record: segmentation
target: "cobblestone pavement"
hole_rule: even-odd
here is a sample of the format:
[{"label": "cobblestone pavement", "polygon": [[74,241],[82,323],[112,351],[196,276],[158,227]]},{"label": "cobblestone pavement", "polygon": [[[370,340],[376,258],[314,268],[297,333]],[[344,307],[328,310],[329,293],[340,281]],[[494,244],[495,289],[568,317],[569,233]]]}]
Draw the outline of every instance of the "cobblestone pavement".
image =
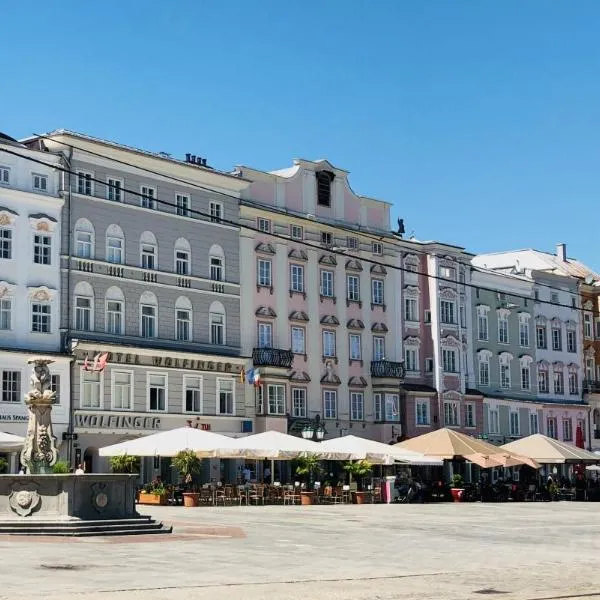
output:
[{"label": "cobblestone pavement", "polygon": [[281,600],[310,599],[326,596],[328,600],[387,600],[408,598],[462,600],[491,596],[509,600],[600,598],[600,505],[591,503],[527,503],[511,504],[367,505],[360,506],[183,508],[179,507],[139,507],[174,526],[174,535],[60,540],[46,538],[37,540],[0,537],[0,598],[9,600],[42,595],[48,600],[69,599],[171,600],[236,598]]}]

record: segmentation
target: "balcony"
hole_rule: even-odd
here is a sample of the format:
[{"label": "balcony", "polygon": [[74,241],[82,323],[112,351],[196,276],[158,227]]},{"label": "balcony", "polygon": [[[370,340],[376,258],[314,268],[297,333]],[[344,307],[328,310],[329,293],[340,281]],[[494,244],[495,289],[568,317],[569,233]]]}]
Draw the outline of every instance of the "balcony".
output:
[{"label": "balcony", "polygon": [[264,348],[254,348],[252,353],[253,365],[255,366],[276,367],[281,368],[290,369],[293,361],[294,355],[291,350],[285,350],[274,348],[262,347]]},{"label": "balcony", "polygon": [[583,382],[583,392],[586,393],[600,393],[600,381],[585,379]]},{"label": "balcony", "polygon": [[371,376],[375,378],[393,378],[403,380],[405,376],[405,368],[403,363],[399,362],[393,362],[385,360],[371,361]]}]

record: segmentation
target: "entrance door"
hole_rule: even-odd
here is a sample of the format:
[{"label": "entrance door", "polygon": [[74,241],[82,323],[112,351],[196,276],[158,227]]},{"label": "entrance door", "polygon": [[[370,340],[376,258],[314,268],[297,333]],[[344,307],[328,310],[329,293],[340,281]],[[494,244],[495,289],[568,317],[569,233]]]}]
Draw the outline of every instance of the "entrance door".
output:
[{"label": "entrance door", "polygon": [[83,459],[84,469],[85,473],[90,473],[94,472],[95,465],[98,454],[97,449],[90,447],[85,450]]}]

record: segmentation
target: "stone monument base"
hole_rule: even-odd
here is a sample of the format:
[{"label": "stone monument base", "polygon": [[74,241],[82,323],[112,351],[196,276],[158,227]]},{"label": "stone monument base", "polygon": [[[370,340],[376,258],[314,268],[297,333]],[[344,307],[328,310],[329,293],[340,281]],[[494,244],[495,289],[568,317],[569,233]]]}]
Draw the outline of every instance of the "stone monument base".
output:
[{"label": "stone monument base", "polygon": [[150,518],[139,515],[136,510],[135,485],[137,475],[121,474],[87,474],[81,475],[58,474],[54,475],[0,475],[0,534],[23,535],[118,535],[170,533],[173,528],[167,528]]}]

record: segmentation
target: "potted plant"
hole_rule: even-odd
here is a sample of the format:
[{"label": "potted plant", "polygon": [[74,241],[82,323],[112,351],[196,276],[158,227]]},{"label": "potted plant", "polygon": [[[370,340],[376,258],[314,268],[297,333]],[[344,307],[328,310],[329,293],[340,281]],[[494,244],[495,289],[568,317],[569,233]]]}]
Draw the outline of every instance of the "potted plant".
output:
[{"label": "potted plant", "polygon": [[138,502],[141,504],[156,505],[167,505],[167,500],[168,492],[163,482],[158,479],[156,479],[145,485],[140,493]]},{"label": "potted plant", "polygon": [[310,488],[314,488],[314,476],[322,472],[322,469],[320,463],[320,459],[315,456],[309,456],[297,459],[295,473],[299,476],[308,480],[308,489],[300,492],[301,504],[304,505],[310,505],[314,504],[315,491]]},{"label": "potted plant", "polygon": [[9,466],[8,462],[5,458],[1,457],[0,458],[0,474],[6,474],[8,471],[8,466]]},{"label": "potted plant", "polygon": [[69,472],[69,464],[65,461],[57,461],[52,467],[52,473],[55,474],[68,474]]},{"label": "potted plant", "polygon": [[352,482],[352,477],[356,478],[357,490],[352,493],[354,503],[364,505],[367,493],[364,491],[363,486],[364,478],[370,475],[372,468],[372,464],[368,461],[363,459],[363,460],[347,462],[344,466],[344,470],[349,474],[350,482]]},{"label": "potted plant", "polygon": [[195,507],[199,506],[200,493],[194,491],[192,486],[193,476],[200,472],[201,462],[197,455],[192,450],[186,449],[178,453],[172,460],[172,465],[181,475],[184,483],[183,502],[185,507]]},{"label": "potted plant", "polygon": [[461,474],[453,474],[451,481],[451,487],[450,491],[454,502],[461,502],[464,492],[464,480]]},{"label": "potted plant", "polygon": [[110,465],[113,473],[124,473],[131,474],[139,472],[139,457],[124,454],[110,457]]}]

